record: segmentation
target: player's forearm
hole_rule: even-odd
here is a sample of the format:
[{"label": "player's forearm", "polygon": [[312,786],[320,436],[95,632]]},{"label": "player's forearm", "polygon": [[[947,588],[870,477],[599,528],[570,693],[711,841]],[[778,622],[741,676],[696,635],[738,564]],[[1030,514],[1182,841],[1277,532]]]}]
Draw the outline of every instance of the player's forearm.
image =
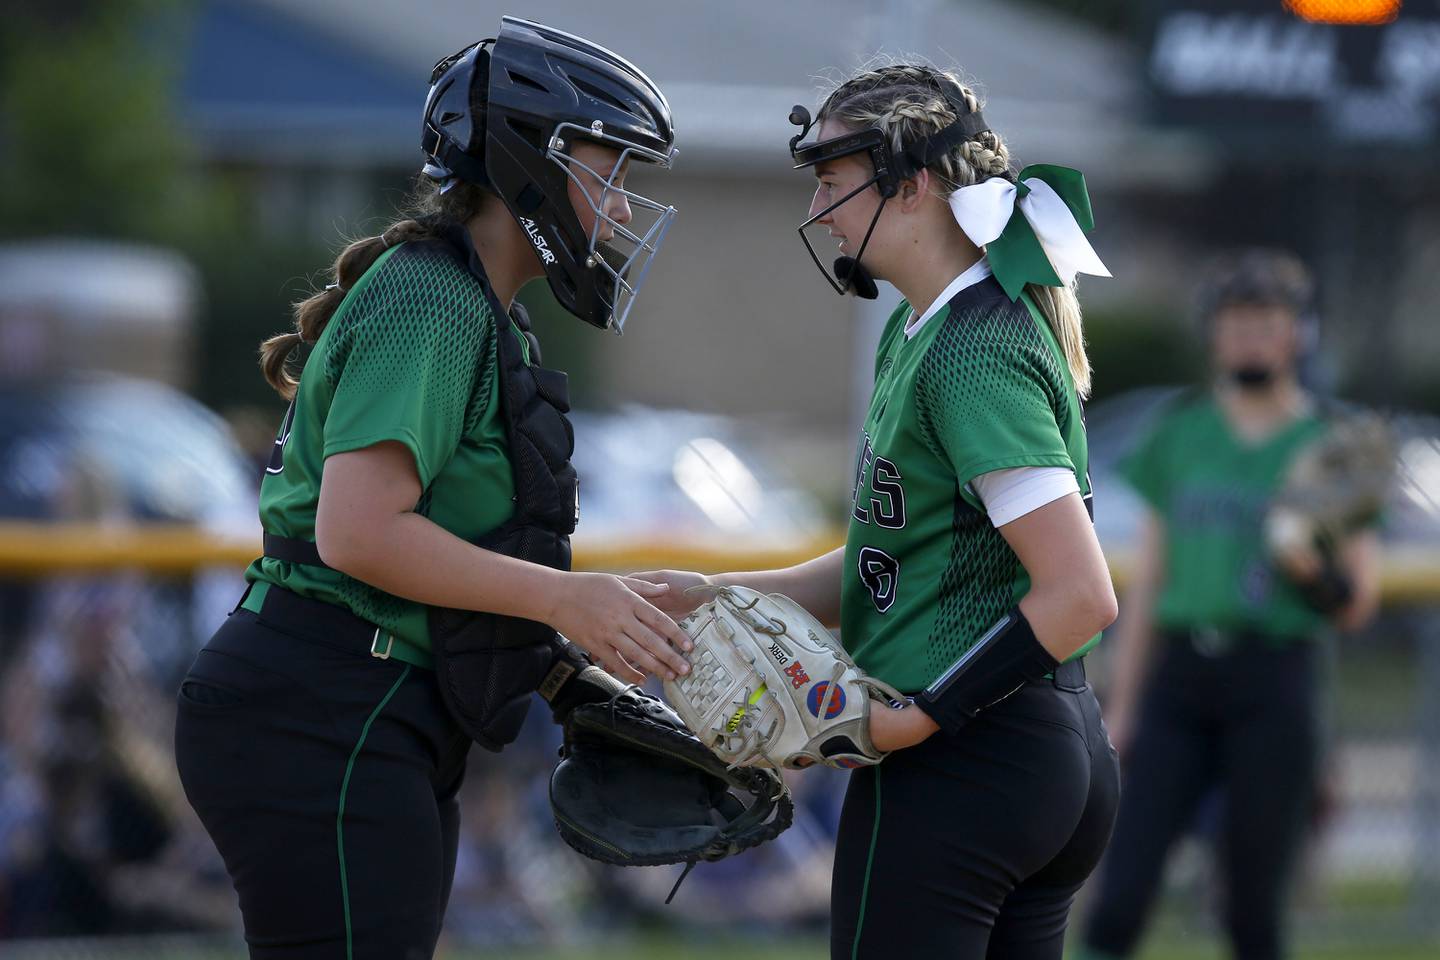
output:
[{"label": "player's forearm", "polygon": [[764,593],[780,593],[794,600],[827,626],[834,627],[839,625],[842,571],[844,560],[844,547],[839,547],[826,554],[787,568],[764,571],[736,572],[713,575],[709,578],[714,584],[745,586]]},{"label": "player's forearm", "polygon": [[1115,617],[1116,603],[1107,572],[1101,563],[1095,571],[1078,570],[1071,579],[1050,581],[1037,580],[1019,604],[1020,609],[1030,623],[1037,640],[1055,659],[1063,662],[1099,632],[1110,626]]},{"label": "player's forearm", "polygon": [[548,622],[565,585],[563,572],[473,546],[419,514],[404,511],[366,525],[357,525],[319,544],[323,559],[334,568],[390,594],[430,605],[482,611]]}]

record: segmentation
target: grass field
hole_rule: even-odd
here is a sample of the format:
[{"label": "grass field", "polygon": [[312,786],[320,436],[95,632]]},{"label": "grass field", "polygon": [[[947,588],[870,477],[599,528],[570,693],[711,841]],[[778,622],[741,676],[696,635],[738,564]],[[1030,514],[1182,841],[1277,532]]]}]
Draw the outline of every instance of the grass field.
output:
[{"label": "grass field", "polygon": [[[436,960],[738,960],[829,960],[824,944],[817,940],[703,941],[655,938],[601,946],[542,950],[441,951]],[[154,940],[142,945],[116,940],[107,944],[95,941],[16,945],[0,943],[0,955],[9,960],[141,960],[244,960],[240,951],[155,946]],[[1295,952],[1291,960],[1436,960],[1440,955],[1440,944],[1372,945],[1332,949],[1312,947]],[[1137,960],[1226,960],[1227,954],[1217,942],[1210,941],[1192,944],[1154,943]]]},{"label": "grass field", "polygon": [[[671,941],[592,951],[556,951],[503,954],[483,954],[485,960],[502,957],[512,960],[662,960],[821,960],[828,960],[828,954],[822,943],[811,941],[744,946],[738,943],[708,945],[679,943]],[[1362,947],[1349,950],[1309,950],[1295,953],[1293,960],[1435,960],[1440,954],[1440,945],[1415,945],[1406,947]],[[1186,946],[1158,944],[1142,953],[1140,960],[1225,960],[1227,953],[1217,944]],[[481,954],[450,953],[441,960],[481,960]]]},{"label": "grass field", "polygon": [[[760,960],[828,960],[828,953],[821,942],[803,941],[745,946],[738,942],[723,944],[707,944],[653,941],[645,944],[590,951],[533,952],[508,954],[507,960],[612,960]],[[1435,960],[1440,954],[1440,945],[1415,945],[1406,947],[1361,947],[1350,950],[1309,950],[1295,953],[1293,960]],[[1140,960],[1225,960],[1227,953],[1217,944],[1186,946],[1158,944],[1142,953]],[[442,960],[481,960],[480,954],[451,953]],[[485,954],[486,960],[503,955]]]}]

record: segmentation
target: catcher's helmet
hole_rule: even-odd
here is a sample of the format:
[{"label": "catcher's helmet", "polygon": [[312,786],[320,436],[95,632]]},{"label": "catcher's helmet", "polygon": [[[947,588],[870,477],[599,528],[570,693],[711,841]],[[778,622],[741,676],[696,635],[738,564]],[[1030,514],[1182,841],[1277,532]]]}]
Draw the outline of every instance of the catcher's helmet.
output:
[{"label": "catcher's helmet", "polygon": [[1212,261],[1194,299],[1194,311],[1200,333],[1206,337],[1212,332],[1214,320],[1225,308],[1235,306],[1266,306],[1286,308],[1294,317],[1299,332],[1292,363],[1302,385],[1311,388],[1321,386],[1322,371],[1319,367],[1317,352],[1320,326],[1315,281],[1303,261],[1292,252],[1280,248],[1250,247],[1229,251]]},{"label": "catcher's helmet", "polygon": [[1293,311],[1302,323],[1312,321],[1314,310],[1314,283],[1309,271],[1296,255],[1285,250],[1266,248],[1245,248],[1228,253],[1213,263],[1197,295],[1197,310],[1202,320],[1208,322],[1224,307],[1242,304],[1286,307]]},{"label": "catcher's helmet", "polygon": [[[436,64],[426,102],[422,133],[426,175],[444,183],[458,178],[484,187],[499,196],[533,242],[559,304],[581,319],[599,328],[621,329],[651,260],[676,210],[623,189],[615,182],[631,158],[669,167],[676,153],[669,103],[654,83],[632,64],[596,43],[536,23],[506,16],[498,38],[474,44]],[[620,151],[620,158],[608,178],[569,156],[576,138],[608,145]],[[567,194],[570,181],[580,184],[595,213],[595,226],[587,236]],[[618,223],[604,212],[609,193],[621,193],[638,219],[630,226]],[[581,167],[601,186],[600,197],[592,197],[574,170]],[[613,228],[614,240],[598,243],[601,221]]]}]

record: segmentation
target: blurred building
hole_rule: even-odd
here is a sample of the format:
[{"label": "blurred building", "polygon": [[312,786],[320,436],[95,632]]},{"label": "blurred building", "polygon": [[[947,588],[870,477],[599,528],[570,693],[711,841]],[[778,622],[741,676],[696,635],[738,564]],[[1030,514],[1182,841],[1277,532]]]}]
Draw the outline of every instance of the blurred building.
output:
[{"label": "blurred building", "polygon": [[1083,300],[1099,324],[1113,311],[1183,325],[1198,259],[1221,245],[1258,242],[1294,246],[1321,271],[1331,381],[1370,383],[1372,398],[1393,402],[1439,366],[1432,320],[1440,270],[1440,176],[1433,161],[1440,68],[1440,18],[1407,8],[1395,24],[1341,27],[1306,22],[1279,0],[1171,0],[1145,5],[1145,25],[1130,39],[1109,35],[1037,4],[973,0],[848,0],[690,5],[539,0],[515,9],[499,3],[432,0],[400,5],[344,0],[208,0],[197,7],[182,89],[188,127],[210,162],[250,172],[263,218],[278,233],[302,233],[330,244],[393,212],[395,183],[418,166],[417,121],[428,66],[443,54],[496,31],[501,13],[516,12],[595,39],[634,59],[670,96],[677,120],[680,161],[661,181],[633,180],[681,210],[624,341],[588,340],[600,396],[580,400],[691,407],[750,417],[781,411],[845,447],[868,385],[871,347],[893,295],[873,304],[836,298],[819,278],[794,232],[807,207],[811,177],[789,169],[790,105],[818,103],[826,84],[879,53],[917,53],[970,75],[988,100],[986,112],[1021,162],[1057,162],[1085,170],[1099,215],[1094,239],[1116,279],[1087,281]]},{"label": "blurred building", "polygon": [[675,110],[680,155],[674,170],[661,176],[638,169],[631,182],[680,209],[623,340],[594,338],[594,359],[605,401],[688,407],[746,416],[781,412],[848,449],[852,417],[868,391],[872,345],[896,296],[872,304],[836,297],[817,274],[794,229],[805,217],[814,178],[790,168],[788,112],[793,104],[817,105],[828,78],[840,77],[878,52],[920,52],[942,65],[957,65],[977,79],[990,100],[986,112],[1022,160],[1054,161],[1085,169],[1103,214],[1098,244],[1110,261],[1126,264],[1116,284],[1093,283],[1093,302],[1131,298],[1180,255],[1167,224],[1146,214],[1143,197],[1197,191],[1208,171],[1206,157],[1171,134],[1155,134],[1140,124],[1140,75],[1129,45],[1058,15],[1011,3],[914,0],[679,5],[641,2],[600,5],[569,0],[510,5],[442,0],[396,5],[343,0],[213,0],[201,6],[183,89],[190,128],[213,163],[253,168],[263,210],[276,231],[307,231],[333,243],[339,230],[389,212],[376,180],[419,167],[418,118],[429,64],[462,45],[495,32],[503,12],[516,12],[605,43],[633,60],[665,90]]}]

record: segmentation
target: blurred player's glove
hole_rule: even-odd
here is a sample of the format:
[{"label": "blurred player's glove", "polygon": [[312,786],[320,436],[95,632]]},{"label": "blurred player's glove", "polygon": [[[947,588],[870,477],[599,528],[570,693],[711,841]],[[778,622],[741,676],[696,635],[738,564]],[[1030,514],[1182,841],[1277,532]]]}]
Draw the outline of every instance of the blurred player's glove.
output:
[{"label": "blurred player's glove", "polygon": [[1298,580],[1309,601],[1324,613],[1340,609],[1350,598],[1350,588],[1338,568],[1335,552],[1342,539],[1379,516],[1392,485],[1396,468],[1396,450],[1393,436],[1385,421],[1373,413],[1357,413],[1338,419],[1323,437],[1301,451],[1290,466],[1280,490],[1273,500],[1265,520],[1265,539],[1272,558]]},{"label": "blurred player's glove", "polygon": [[739,587],[721,587],[715,597],[679,623],[696,645],[689,656],[692,673],[664,684],[665,695],[689,727],[720,757],[734,767],[802,768],[817,763],[847,768],[879,763],[884,757],[870,739],[868,723],[871,698],[903,701],[903,696],[887,685],[862,673],[827,629],[790,598]]},{"label": "blurred player's glove", "polygon": [[678,716],[662,701],[633,686],[627,686],[572,651],[557,661],[542,691],[565,730],[561,758],[550,779],[550,800],[560,836],[575,849],[593,859],[617,865],[653,865],[718,860],[776,837],[792,824],[793,804],[787,788],[776,772],[766,770],[730,769],[687,730]]}]

